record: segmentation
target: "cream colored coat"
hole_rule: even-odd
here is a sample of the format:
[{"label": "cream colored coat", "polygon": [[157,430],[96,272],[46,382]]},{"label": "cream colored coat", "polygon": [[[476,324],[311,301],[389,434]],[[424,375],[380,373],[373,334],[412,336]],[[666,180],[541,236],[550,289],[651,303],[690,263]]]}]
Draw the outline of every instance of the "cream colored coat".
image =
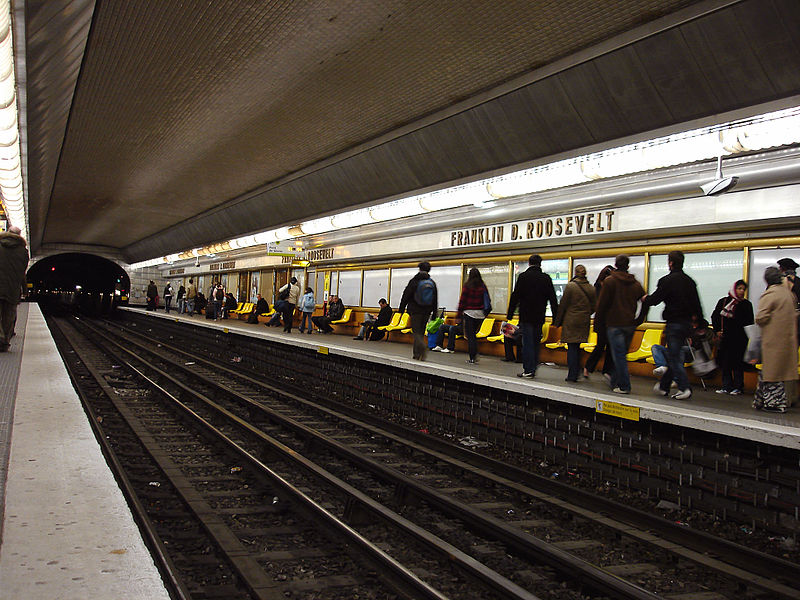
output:
[{"label": "cream colored coat", "polygon": [[762,341],[762,377],[764,381],[770,382],[798,380],[798,348],[796,314],[793,294],[784,285],[773,285],[768,287],[759,300],[755,321],[761,329]]}]

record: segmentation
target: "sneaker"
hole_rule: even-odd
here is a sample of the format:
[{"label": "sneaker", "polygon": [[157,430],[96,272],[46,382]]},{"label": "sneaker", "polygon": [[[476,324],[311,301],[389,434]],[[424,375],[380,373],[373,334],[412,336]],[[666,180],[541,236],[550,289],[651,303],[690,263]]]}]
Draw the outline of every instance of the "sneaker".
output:
[{"label": "sneaker", "polygon": [[477,363],[477,359],[467,359],[466,362],[468,364],[475,364]]},{"label": "sneaker", "polygon": [[[728,390],[724,388],[719,388],[721,389],[717,389],[716,392],[718,394],[728,394],[732,393]],[[739,393],[741,393],[740,391]]]},{"label": "sneaker", "polygon": [[614,393],[623,394],[630,394],[630,390],[624,390],[618,387],[616,387],[612,390]]},{"label": "sneaker", "polygon": [[444,349],[440,346],[437,346],[433,348],[430,350],[437,352],[442,352],[443,350]]},{"label": "sneaker", "polygon": [[742,395],[742,390],[738,389],[734,389],[729,392],[730,395]]},{"label": "sneaker", "polygon": [[523,373],[518,373],[517,376],[521,378],[534,378],[534,373],[522,372]]},{"label": "sneaker", "polygon": [[656,383],[653,388],[653,391],[662,396],[667,396],[668,392],[661,389],[660,384],[661,383]]},{"label": "sneaker", "polygon": [[511,358],[505,358],[505,357],[501,359],[501,361],[506,362],[515,362],[515,359]]},{"label": "sneaker", "polygon": [[442,351],[440,352],[445,353],[453,353],[456,351],[445,348],[444,348],[440,350]]},{"label": "sneaker", "polygon": [[653,371],[653,375],[660,377],[664,375],[667,371],[669,367],[663,366],[659,366],[661,367],[656,367]]},{"label": "sneaker", "polygon": [[[363,340],[364,338],[360,336],[357,336],[353,337],[353,340]],[[302,334],[302,329],[301,332]]]},{"label": "sneaker", "polygon": [[687,400],[691,398],[692,394],[691,389],[687,388],[686,390],[681,390],[671,396],[672,399],[679,400]]}]

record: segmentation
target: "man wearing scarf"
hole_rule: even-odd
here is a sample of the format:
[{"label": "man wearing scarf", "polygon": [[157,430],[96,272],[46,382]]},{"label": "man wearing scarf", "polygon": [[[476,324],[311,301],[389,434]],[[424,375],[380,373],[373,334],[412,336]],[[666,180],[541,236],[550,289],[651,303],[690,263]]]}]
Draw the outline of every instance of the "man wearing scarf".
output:
[{"label": "man wearing scarf", "polygon": [[711,317],[712,323],[718,343],[717,361],[722,375],[722,386],[716,393],[723,394],[740,395],[743,389],[744,381],[743,369],[744,365],[743,359],[748,340],[744,327],[754,323],[753,306],[744,296],[748,285],[742,280],[738,280],[732,286],[727,296],[719,299]]}]

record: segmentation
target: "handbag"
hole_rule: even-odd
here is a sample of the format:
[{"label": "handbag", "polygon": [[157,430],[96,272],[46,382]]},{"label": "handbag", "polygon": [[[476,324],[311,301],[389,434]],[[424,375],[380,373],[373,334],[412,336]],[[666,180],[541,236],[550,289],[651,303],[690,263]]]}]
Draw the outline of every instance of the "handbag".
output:
[{"label": "handbag", "polygon": [[501,324],[500,330],[503,335],[507,338],[514,340],[519,336],[519,328],[511,323],[506,321]]},{"label": "handbag", "polygon": [[748,343],[743,358],[744,362],[751,363],[758,363],[762,361],[761,342],[761,330],[759,326],[755,324],[751,324],[744,327],[745,332],[748,337]]},{"label": "handbag", "polygon": [[491,300],[488,292],[485,288],[483,296],[483,309],[486,316],[492,312],[492,307]]},{"label": "handbag", "polygon": [[439,317],[429,322],[426,327],[426,332],[429,334],[433,334],[438,332],[441,326],[444,322],[443,318]]}]

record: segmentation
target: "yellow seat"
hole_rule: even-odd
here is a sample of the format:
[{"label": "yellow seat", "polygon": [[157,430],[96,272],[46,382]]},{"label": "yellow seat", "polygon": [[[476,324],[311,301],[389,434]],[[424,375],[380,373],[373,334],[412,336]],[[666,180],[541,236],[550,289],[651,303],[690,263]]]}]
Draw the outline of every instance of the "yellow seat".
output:
[{"label": "yellow seat", "polygon": [[658,329],[646,329],[643,335],[639,348],[632,352],[627,353],[626,358],[627,361],[631,362],[643,359],[652,356],[652,351],[651,349],[654,344],[659,344],[661,339],[662,331]]},{"label": "yellow seat", "polygon": [[405,334],[412,333],[412,329],[411,328],[401,329],[401,334]]},{"label": "yellow seat", "polygon": [[[484,339],[488,337],[492,330],[495,322],[495,318],[484,318],[481,324],[481,326],[476,334],[476,339]],[[457,339],[465,337],[461,334],[457,335]]]},{"label": "yellow seat", "polygon": [[390,324],[383,329],[386,331],[386,341],[389,341],[390,332],[400,330],[402,334],[407,332],[402,330],[406,330],[411,331],[409,327],[409,320],[410,316],[409,313],[402,313],[399,318],[398,322],[394,325]]},{"label": "yellow seat", "polygon": [[352,314],[352,309],[348,308],[344,311],[342,318],[336,320],[330,321],[330,325],[339,324],[345,324],[349,322]]},{"label": "yellow seat", "polygon": [[229,311],[232,314],[238,314],[243,306],[245,304],[241,302],[240,301],[237,305],[236,309]]},{"label": "yellow seat", "polygon": [[271,310],[267,312],[263,313],[262,313],[258,316],[270,317],[275,314],[275,309],[273,308],[271,308]]},{"label": "yellow seat", "polygon": [[231,311],[231,313],[236,314],[248,314],[253,311],[254,307],[254,303],[240,303],[235,310]]},{"label": "yellow seat", "polygon": [[550,323],[545,321],[542,328],[542,335],[541,339],[546,348],[551,349],[567,349],[567,344],[560,341],[556,342],[547,343],[547,338],[549,337]]},{"label": "yellow seat", "polygon": [[396,311],[392,317],[391,322],[387,325],[377,327],[378,330],[385,331],[390,327],[396,327],[399,323],[402,315]]},{"label": "yellow seat", "polygon": [[581,343],[580,348],[587,352],[592,352],[596,346],[597,342],[597,332],[591,331],[588,338],[587,342]]}]

